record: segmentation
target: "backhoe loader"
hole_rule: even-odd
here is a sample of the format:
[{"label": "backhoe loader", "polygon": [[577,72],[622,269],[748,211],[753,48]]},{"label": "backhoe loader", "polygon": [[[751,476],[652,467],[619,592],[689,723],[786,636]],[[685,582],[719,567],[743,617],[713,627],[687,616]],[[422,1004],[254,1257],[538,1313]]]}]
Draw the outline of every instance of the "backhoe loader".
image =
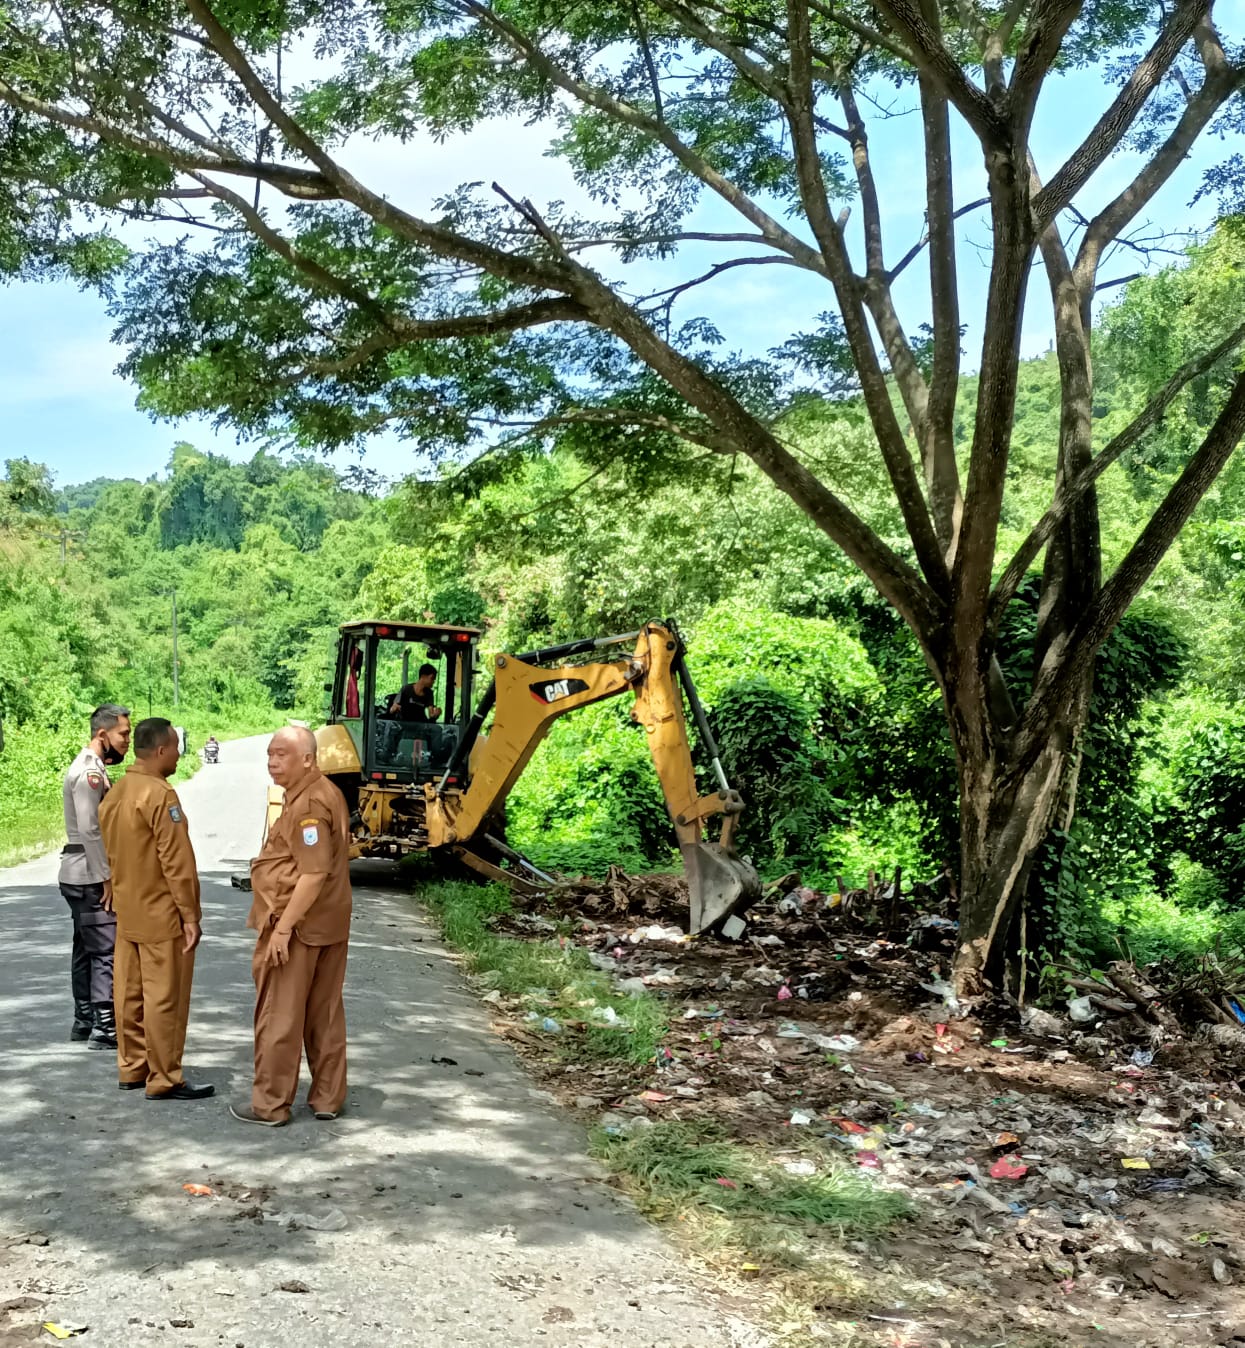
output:
[{"label": "backhoe loader", "polygon": [[[554,721],[577,709],[630,691],[632,717],[642,728],[662,787],[686,871],[690,897],[689,929],[694,935],[743,911],[759,895],[760,883],[752,864],[737,855],[733,839],[743,801],[730,786],[684,658],[684,646],[673,623],[650,622],[634,632],[493,657],[492,680],[473,710],[479,629],[402,622],[359,621],[341,626],[328,722],[316,732],[319,766],[342,790],[351,813],[352,857],[400,857],[414,853],[448,854],[486,877],[529,892],[547,888],[555,881],[505,843],[504,801]],[[685,721],[685,700],[710,763],[716,790],[699,795]],[[598,662],[570,662],[634,642],[632,652]],[[707,823],[718,814],[723,819],[717,841],[706,840]],[[430,678],[412,681],[412,656]],[[270,798],[270,814],[280,812],[279,794]]]}]

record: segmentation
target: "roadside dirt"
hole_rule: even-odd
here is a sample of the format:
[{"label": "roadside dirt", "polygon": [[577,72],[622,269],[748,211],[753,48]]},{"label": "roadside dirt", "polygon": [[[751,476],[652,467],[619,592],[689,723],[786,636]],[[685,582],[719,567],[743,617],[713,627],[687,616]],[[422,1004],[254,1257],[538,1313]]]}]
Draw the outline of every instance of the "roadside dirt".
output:
[{"label": "roadside dirt", "polygon": [[676,879],[617,876],[613,886],[580,885],[502,921],[502,930],[535,938],[566,930],[623,989],[645,988],[671,1001],[671,1030],[656,1061],[641,1066],[572,1064],[519,1014],[498,1024],[566,1105],[626,1129],[628,1118],[718,1121],[739,1139],[798,1157],[813,1138],[914,1201],[918,1216],[886,1240],[850,1243],[842,1255],[856,1279],[885,1290],[873,1305],[857,1293],[817,1307],[826,1341],[905,1348],[1065,1345],[1112,1348],[1188,1348],[1192,1345],[1245,1345],[1245,1125],[1238,1044],[1162,1035],[1133,1021],[1075,1025],[1065,1017],[1035,1016],[1025,1028],[1013,1008],[995,1004],[965,1016],[944,983],[955,929],[936,907],[891,906],[781,889],[752,911],[742,940],[678,939],[683,897]]}]

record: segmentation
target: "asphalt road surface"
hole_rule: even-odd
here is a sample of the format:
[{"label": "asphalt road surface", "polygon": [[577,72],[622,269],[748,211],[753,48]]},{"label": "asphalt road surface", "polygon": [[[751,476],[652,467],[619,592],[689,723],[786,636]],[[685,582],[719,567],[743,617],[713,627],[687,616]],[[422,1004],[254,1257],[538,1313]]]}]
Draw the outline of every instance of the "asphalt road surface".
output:
[{"label": "asphalt road surface", "polygon": [[[181,787],[203,880],[204,936],[197,960],[186,1061],[188,1079],[214,1082],[216,1098],[194,1103],[146,1102],[142,1093],[117,1090],[115,1055],[68,1042],[70,914],[56,887],[54,855],[0,873],[0,1345],[54,1341],[41,1322],[84,1327],[83,1348],[145,1344],[274,1348],[386,1345],[694,1348],[762,1343],[605,1183],[585,1154],[583,1135],[526,1076],[408,896],[383,884],[383,873],[358,871],[346,996],[351,1082],[347,1110],[335,1123],[316,1122],[300,1101],[291,1126],[270,1131],[232,1121],[226,1105],[249,1094],[252,998],[246,896],[228,884],[258,846],[266,782],[262,738],[224,744],[221,760]],[[190,1196],[185,1184],[208,1184],[213,1196]]]}]

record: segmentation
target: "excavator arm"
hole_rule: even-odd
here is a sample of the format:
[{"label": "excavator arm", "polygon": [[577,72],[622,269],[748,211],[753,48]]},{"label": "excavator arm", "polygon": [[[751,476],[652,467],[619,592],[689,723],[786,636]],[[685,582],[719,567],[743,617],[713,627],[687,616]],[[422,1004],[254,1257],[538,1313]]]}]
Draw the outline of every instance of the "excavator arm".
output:
[{"label": "excavator arm", "polygon": [[[743,800],[729,785],[684,660],[684,647],[673,625],[650,623],[636,633],[569,643],[519,655],[496,655],[493,680],[441,780],[425,786],[428,846],[455,848],[466,863],[505,882],[524,884],[522,873],[500,869],[480,856],[474,845],[486,844],[517,860],[540,879],[549,880],[488,832],[507,796],[555,720],[579,708],[631,691],[634,695],[631,717],[642,726],[676,833],[689,884],[691,933],[703,931],[742,911],[760,894],[760,880],[750,863],[736,855],[733,836]],[[718,790],[699,794],[684,717],[685,697],[696,721],[701,739],[711,756]],[[635,639],[634,654],[607,662],[549,667],[548,662],[627,643]],[[448,783],[470,757],[470,786],[460,791]],[[717,841],[705,840],[706,824],[715,814],[724,817]],[[490,711],[494,716],[487,740],[480,740],[480,731]]]}]

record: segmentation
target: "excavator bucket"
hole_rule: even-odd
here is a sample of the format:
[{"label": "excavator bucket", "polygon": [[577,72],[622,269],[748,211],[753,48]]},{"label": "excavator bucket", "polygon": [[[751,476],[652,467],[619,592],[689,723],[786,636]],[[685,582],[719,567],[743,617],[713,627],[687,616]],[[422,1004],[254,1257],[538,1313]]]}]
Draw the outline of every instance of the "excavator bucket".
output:
[{"label": "excavator bucket", "polygon": [[695,935],[712,928],[732,915],[742,914],[760,895],[761,887],[759,876],[751,864],[715,842],[681,843],[680,848],[689,887],[690,911],[689,933]]}]

